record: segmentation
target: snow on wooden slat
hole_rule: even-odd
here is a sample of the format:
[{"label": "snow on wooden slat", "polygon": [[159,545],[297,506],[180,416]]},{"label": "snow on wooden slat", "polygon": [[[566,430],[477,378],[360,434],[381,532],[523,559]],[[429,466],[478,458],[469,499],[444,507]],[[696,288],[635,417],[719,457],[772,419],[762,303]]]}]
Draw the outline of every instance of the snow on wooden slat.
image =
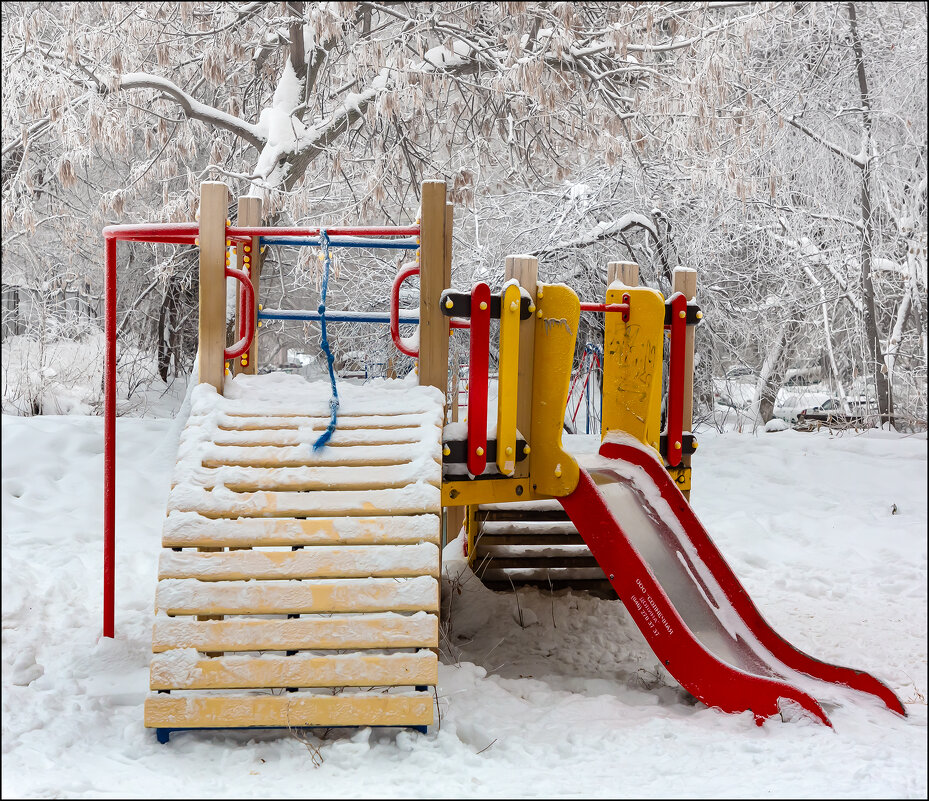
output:
[{"label": "snow on wooden slat", "polygon": [[370,725],[397,726],[430,725],[433,721],[433,698],[431,693],[420,692],[403,695],[364,694],[342,695],[316,695],[294,693],[278,696],[248,695],[193,697],[153,696],[146,699],[144,721],[146,727],[174,728],[249,727],[353,726]]},{"label": "snow on wooden slat", "polygon": [[429,649],[410,654],[368,654],[361,652],[320,656],[300,653],[290,656],[228,656],[204,659],[195,649],[180,649],[154,655],[151,663],[150,678],[151,689],[237,689],[267,687],[397,686],[435,685],[437,681],[437,655]]},{"label": "snow on wooden slat", "polygon": [[340,491],[280,492],[263,491],[238,493],[222,488],[209,491],[203,488],[180,484],[170,490],[167,510],[194,511],[208,517],[276,517],[354,515],[359,516],[396,515],[413,515],[427,513],[438,513],[441,507],[441,490],[437,487],[423,481],[397,489]]},{"label": "snow on wooden slat", "polygon": [[[412,393],[392,398],[393,393],[378,394],[370,391],[367,398],[352,400],[343,398],[340,390],[339,418],[365,416],[387,417],[406,414],[432,414],[444,407],[432,398],[424,398]],[[218,407],[221,412],[229,416],[316,417],[329,417],[329,397],[304,401],[270,402],[260,398],[239,400],[223,397]],[[207,405],[192,405],[191,414],[203,414],[215,411],[217,407]],[[393,399],[393,403],[384,403],[384,397]]]},{"label": "snow on wooden slat", "polygon": [[[213,425],[223,430],[238,430],[312,429],[321,433],[328,426],[330,415],[327,409],[324,413],[317,415],[302,414],[296,415],[264,415],[259,413],[250,415],[220,414],[214,421],[214,417],[194,418],[189,421],[189,425]],[[338,417],[336,431],[374,430],[421,427],[426,429],[442,425],[441,411],[433,411],[418,413],[386,415],[344,416],[340,413]]]},{"label": "snow on wooden slat", "polygon": [[239,619],[215,621],[157,618],[153,628],[153,651],[157,653],[176,648],[194,648],[202,652],[281,650],[371,649],[416,647],[433,648],[438,646],[438,616],[420,610],[412,615],[381,613],[332,617],[308,617],[297,619]]},{"label": "snow on wooden slat", "polygon": [[225,466],[217,468],[192,467],[186,470],[179,465],[174,478],[176,483],[186,482],[194,486],[213,487],[222,485],[236,492],[267,490],[288,491],[329,490],[360,490],[397,488],[422,480],[439,487],[441,483],[441,468],[437,462],[428,458],[419,458],[405,464],[386,467],[380,466],[323,466],[270,468]]},{"label": "snow on wooden slat", "polygon": [[171,615],[288,614],[304,614],[330,612],[387,612],[438,611],[439,585],[437,580],[429,575],[409,578],[284,581],[235,581],[205,582],[194,579],[165,579],[158,582],[156,593],[156,609]]},{"label": "snow on wooden slat", "polygon": [[225,547],[313,545],[414,544],[420,542],[440,543],[440,520],[436,514],[378,517],[322,517],[302,519],[278,518],[241,518],[235,519],[209,518],[193,512],[172,511],[167,517],[164,526],[162,542],[164,547]]},{"label": "snow on wooden slat", "polygon": [[[326,446],[335,448],[353,445],[407,445],[413,443],[419,443],[428,438],[439,438],[442,429],[437,426],[432,429],[415,428],[350,430],[346,431],[336,431]],[[309,429],[282,429],[280,430],[257,430],[253,431],[217,430],[211,437],[214,443],[220,445],[245,446],[288,446],[301,445],[312,446],[322,432]]]},{"label": "snow on wooden slat", "polygon": [[160,558],[159,579],[191,578],[206,581],[261,579],[296,579],[350,577],[405,577],[426,575],[438,578],[440,557],[438,546],[428,543],[412,545],[383,545],[313,548],[296,551],[264,551],[254,550],[217,553],[163,551]]},{"label": "snow on wooden slat", "polygon": [[[370,466],[402,464],[411,460],[410,448],[406,445],[391,444],[370,446],[362,445],[324,448],[315,453],[309,445],[287,446],[224,446],[208,443],[200,448],[200,458],[204,467],[218,467],[226,465],[249,467],[293,467],[317,465]],[[441,461],[441,444],[437,439],[427,447],[422,447],[418,452],[429,456],[437,461]]]}]

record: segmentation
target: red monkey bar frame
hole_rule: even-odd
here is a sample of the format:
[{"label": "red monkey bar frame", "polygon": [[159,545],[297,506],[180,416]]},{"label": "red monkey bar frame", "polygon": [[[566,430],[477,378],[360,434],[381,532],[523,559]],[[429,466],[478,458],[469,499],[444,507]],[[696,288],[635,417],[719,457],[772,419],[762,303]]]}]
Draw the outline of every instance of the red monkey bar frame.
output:
[{"label": "red monkey bar frame", "polygon": [[[107,226],[103,232],[105,243],[105,353],[104,376],[104,548],[103,636],[111,638],[115,637],[115,540],[116,396],[116,354],[117,332],[116,313],[117,285],[116,281],[117,241],[195,245],[200,230],[197,223]],[[251,319],[255,303],[254,288],[249,274],[237,269],[226,266],[225,274],[238,280],[242,285],[244,319]],[[223,351],[225,358],[235,358],[250,349],[255,329],[249,328],[238,342]]]}]

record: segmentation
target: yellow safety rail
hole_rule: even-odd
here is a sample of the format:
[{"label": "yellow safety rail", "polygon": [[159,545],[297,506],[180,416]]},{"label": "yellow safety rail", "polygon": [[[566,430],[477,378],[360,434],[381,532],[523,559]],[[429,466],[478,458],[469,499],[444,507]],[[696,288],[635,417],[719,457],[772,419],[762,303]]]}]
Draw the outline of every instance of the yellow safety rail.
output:
[{"label": "yellow safety rail", "polygon": [[501,301],[498,370],[497,452],[496,461],[498,468],[502,474],[509,476],[514,473],[516,462],[516,423],[519,339],[521,293],[518,284],[510,284],[505,288]]}]

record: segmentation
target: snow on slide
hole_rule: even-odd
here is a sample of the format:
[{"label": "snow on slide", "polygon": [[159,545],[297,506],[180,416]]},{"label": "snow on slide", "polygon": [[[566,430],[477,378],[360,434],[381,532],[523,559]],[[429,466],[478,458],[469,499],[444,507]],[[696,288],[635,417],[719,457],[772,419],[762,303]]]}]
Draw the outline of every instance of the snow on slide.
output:
[{"label": "snow on slide", "polygon": [[758,724],[795,703],[827,725],[831,725],[822,705],[859,702],[872,695],[893,711],[905,716],[905,708],[891,690],[867,673],[822,662],[793,647],[767,624],[691,509],[655,453],[627,435],[611,435],[601,446],[600,457],[581,470],[579,485],[571,495],[559,499],[658,658],[680,684],[707,705],[728,712],[752,711]]}]

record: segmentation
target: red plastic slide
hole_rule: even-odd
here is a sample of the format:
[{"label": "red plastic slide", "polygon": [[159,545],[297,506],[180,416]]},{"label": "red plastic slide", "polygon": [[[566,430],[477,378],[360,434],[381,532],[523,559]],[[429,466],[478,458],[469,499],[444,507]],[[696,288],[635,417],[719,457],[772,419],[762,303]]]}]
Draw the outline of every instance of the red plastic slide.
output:
[{"label": "red plastic slide", "polygon": [[876,696],[891,710],[905,716],[905,708],[891,690],[867,673],[818,661],[783,640],[763,618],[658,459],[658,455],[630,437],[603,442],[596,466],[582,472],[575,492],[559,500],[664,667],[688,691],[709,706],[733,713],[752,711],[758,724],[780,712],[782,699],[795,702],[827,725],[832,725],[816,697],[840,702],[851,695],[845,688]]}]

